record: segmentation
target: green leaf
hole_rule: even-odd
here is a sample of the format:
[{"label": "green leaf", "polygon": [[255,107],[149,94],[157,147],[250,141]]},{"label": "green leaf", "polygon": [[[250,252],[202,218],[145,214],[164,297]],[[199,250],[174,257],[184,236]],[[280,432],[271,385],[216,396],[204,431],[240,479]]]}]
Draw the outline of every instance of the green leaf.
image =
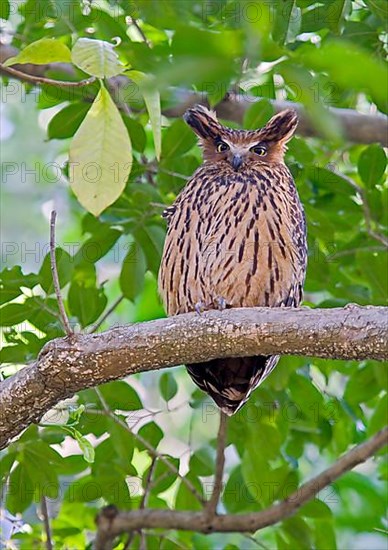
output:
[{"label": "green leaf", "polygon": [[198,476],[211,476],[214,472],[214,467],[213,465],[214,461],[212,456],[208,447],[202,447],[193,454],[190,459],[190,466],[189,471]]},{"label": "green leaf", "polygon": [[165,231],[159,226],[154,225],[150,226],[139,227],[134,233],[135,241],[140,243],[143,251],[144,251],[147,261],[147,268],[155,274],[158,274],[161,258],[161,256],[164,244],[165,236]]},{"label": "green leaf", "polygon": [[244,119],[243,124],[244,128],[248,130],[255,130],[264,126],[272,116],[274,112],[274,110],[270,102],[266,99],[263,99],[253,103],[247,110],[244,115]]},{"label": "green leaf", "polygon": [[70,184],[79,201],[88,211],[97,216],[118,198],[124,189],[132,167],[132,149],[127,130],[118,111],[107,90],[102,85],[100,91],[73,139],[71,143],[69,155],[70,169]]},{"label": "green leaf", "polygon": [[156,157],[159,161],[161,152],[161,115],[160,96],[155,78],[150,75],[147,75],[139,71],[129,71],[127,74],[139,87],[145,102],[149,116],[153,134]]},{"label": "green leaf", "polygon": [[295,0],[292,0],[288,2],[279,2],[277,6],[275,19],[273,27],[272,36],[275,41],[284,44],[287,38],[288,30],[290,24],[290,20],[292,12],[295,7]]},{"label": "green leaf", "polygon": [[8,20],[10,13],[10,7],[9,0],[2,0],[1,4],[0,5],[0,18],[6,20]]},{"label": "green leaf", "polygon": [[28,63],[37,64],[46,64],[56,62],[62,62],[66,63],[71,61],[71,56],[70,51],[67,46],[58,40],[49,38],[43,38],[28,45],[15,56],[7,59],[4,63],[5,66],[9,66],[15,64],[24,64]]},{"label": "green leaf", "polygon": [[176,394],[178,390],[178,386],[173,373],[166,372],[161,375],[159,382],[159,385],[161,393],[166,402],[167,401],[171,400]]},{"label": "green leaf", "polygon": [[[187,486],[183,481],[181,481],[178,490],[176,498],[175,506],[177,510],[188,510],[192,511],[201,510],[202,506],[198,500],[194,498],[192,493]],[[185,477],[191,482],[200,494],[204,493],[203,492],[202,485],[199,479],[190,474],[190,471]]]},{"label": "green leaf", "polygon": [[27,509],[32,502],[35,489],[35,486],[30,477],[27,470],[23,464],[24,463],[19,463],[13,470],[10,476],[8,489],[6,495],[6,508],[10,513],[15,515],[22,512]]},{"label": "green leaf", "polygon": [[114,49],[114,45],[108,42],[100,40],[85,38],[79,38],[72,49],[71,56],[72,62],[85,72],[99,78],[110,78],[123,72],[124,68],[120,62]]},{"label": "green leaf", "polygon": [[120,277],[120,287],[125,297],[132,301],[141,293],[144,287],[144,279],[146,271],[146,259],[143,251],[141,247],[136,241],[130,244],[128,253],[123,262]]},{"label": "green leaf", "polygon": [[95,451],[93,445],[89,442],[87,438],[85,437],[78,431],[73,428],[72,431],[75,438],[78,444],[83,455],[84,460],[89,463],[93,463],[95,458]]},{"label": "green leaf", "polygon": [[[170,470],[162,461],[158,460],[154,469],[152,479],[152,492],[156,495],[161,493],[167,490],[177,479],[178,475]],[[168,455],[164,455],[167,460],[176,467],[177,471],[179,471],[179,459]],[[143,488],[146,481],[149,468],[143,473]]]},{"label": "green leaf", "polygon": [[357,405],[365,402],[379,393],[380,388],[375,376],[373,363],[370,363],[358,369],[352,375],[347,383],[343,398],[349,403],[353,405]]},{"label": "green leaf", "polygon": [[64,139],[72,137],[78,129],[85,117],[90,107],[89,103],[76,102],[67,106],[57,113],[55,115],[49,122],[47,131],[49,139]]},{"label": "green leaf", "polygon": [[388,258],[387,253],[384,251],[379,253],[357,252],[356,257],[358,268],[370,285],[373,302],[377,305],[388,305]]},{"label": "green leaf", "polygon": [[[66,251],[59,247],[55,248],[55,255],[60,287],[61,289],[70,281],[74,265],[73,259]],[[54,288],[51,267],[51,263],[50,252],[44,258],[39,274],[39,282],[46,294],[50,294],[54,293]]]},{"label": "green leaf", "polygon": [[336,538],[335,529],[334,531],[333,521],[327,520],[322,520],[320,519],[315,521],[315,534],[314,538],[315,542],[315,548],[320,549],[324,549],[337,550]]},{"label": "green leaf", "polygon": [[[388,394],[385,394],[380,400],[369,422],[367,432],[369,437],[381,429],[388,425]],[[378,368],[385,369],[387,372],[387,366],[379,363]],[[385,379],[387,373],[385,371]]]},{"label": "green leaf", "polygon": [[68,296],[68,306],[71,313],[77,317],[82,327],[85,327],[96,321],[97,319],[105,309],[107,302],[107,298],[102,288],[90,287],[79,284],[73,280],[70,286]]},{"label": "green leaf", "polygon": [[[0,304],[3,304],[14,299],[21,294],[21,287],[33,288],[38,282],[38,277],[34,274],[24,274],[22,271],[20,266],[15,266],[11,268],[4,268],[2,272],[0,272]],[[4,254],[6,261],[6,251]]]},{"label": "green leaf", "polygon": [[146,140],[147,140],[145,131],[143,125],[136,120],[128,116],[123,115],[123,121],[126,126],[134,149],[137,151],[142,153],[144,151],[146,144]]},{"label": "green leaf", "polygon": [[332,518],[332,512],[328,505],[322,501],[317,498],[311,501],[310,501],[302,507],[299,513],[306,517],[317,518],[321,518],[325,519]]},{"label": "green leaf", "polygon": [[358,171],[362,180],[368,188],[371,188],[378,184],[384,175],[387,164],[387,158],[383,147],[377,144],[372,144],[361,152],[358,162]]},{"label": "green leaf", "polygon": [[100,390],[106,402],[112,410],[116,410],[116,409],[129,411],[142,409],[143,407],[142,403],[135,389],[127,383],[123,381],[114,381],[100,386]]},{"label": "green leaf", "polygon": [[[146,440],[156,449],[164,434],[160,427],[153,421],[141,427],[139,431],[139,435],[140,435]],[[142,444],[138,442],[137,445],[140,449],[144,448]]]},{"label": "green leaf", "polygon": [[31,308],[30,308],[24,304],[9,304],[4,306],[0,310],[0,322],[1,326],[11,326],[16,325],[26,320],[31,312]]},{"label": "green leaf", "polygon": [[178,119],[172,123],[172,124],[165,132],[163,136],[162,147],[162,156],[165,158],[174,156],[176,157],[180,157],[192,148],[195,144],[197,140],[195,135],[189,127],[183,121]]}]

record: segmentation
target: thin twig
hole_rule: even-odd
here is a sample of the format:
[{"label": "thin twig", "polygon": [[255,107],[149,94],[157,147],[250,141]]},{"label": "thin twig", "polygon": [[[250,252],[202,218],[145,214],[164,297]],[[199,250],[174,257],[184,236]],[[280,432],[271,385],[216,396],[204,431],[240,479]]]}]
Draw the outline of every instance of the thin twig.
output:
[{"label": "thin twig", "polygon": [[375,252],[386,251],[386,247],[377,245],[375,246],[369,246],[355,248],[351,249],[347,249],[329,254],[329,255],[326,260],[326,261],[330,263],[332,261],[341,257],[342,257],[355,254],[359,252]]},{"label": "thin twig", "polygon": [[43,494],[41,500],[41,511],[43,519],[44,528],[46,536],[46,549],[48,550],[52,550],[53,546],[51,536],[51,531],[49,518],[47,506],[46,498]]},{"label": "thin twig", "polygon": [[16,78],[25,82],[36,84],[41,84],[59,87],[73,88],[78,87],[84,87],[96,82],[96,77],[92,77],[79,81],[65,81],[52,79],[41,76],[35,76],[4,65],[0,63],[0,70],[5,73]]},{"label": "thin twig", "polygon": [[156,174],[161,172],[167,175],[168,175],[182,179],[186,181],[190,179],[190,176],[188,176],[169,170],[161,168],[147,167],[145,171],[150,172]]},{"label": "thin twig", "polygon": [[124,298],[124,295],[121,295],[112,305],[97,322],[90,331],[89,333],[95,333],[116,308],[117,308]]},{"label": "thin twig", "polygon": [[56,296],[61,317],[62,322],[66,335],[69,336],[73,334],[65,309],[61,293],[58,273],[56,260],[55,247],[55,231],[56,211],[52,211],[50,221],[50,249],[51,269],[53,282]]},{"label": "thin twig", "polygon": [[143,30],[136,19],[130,16],[127,16],[127,23],[130,24],[131,24],[136,28],[145,44],[149,47],[153,46],[146,36]]},{"label": "thin twig", "polygon": [[147,449],[151,456],[158,459],[173,473],[178,476],[192,494],[196,497],[199,502],[204,503],[204,500],[200,494],[191,482],[191,481],[181,475],[178,469],[171,463],[168,460],[165,456],[161,454],[144,438],[140,434],[133,432],[129,426],[111,411],[104,398],[100,390],[96,386],[95,391],[107,416],[108,416],[128,432]]},{"label": "thin twig", "polygon": [[205,507],[206,516],[211,520],[216,515],[216,511],[222,489],[222,484],[225,460],[225,452],[227,425],[227,416],[220,410],[220,421],[217,439],[217,445],[216,464],[214,482],[212,494]]}]

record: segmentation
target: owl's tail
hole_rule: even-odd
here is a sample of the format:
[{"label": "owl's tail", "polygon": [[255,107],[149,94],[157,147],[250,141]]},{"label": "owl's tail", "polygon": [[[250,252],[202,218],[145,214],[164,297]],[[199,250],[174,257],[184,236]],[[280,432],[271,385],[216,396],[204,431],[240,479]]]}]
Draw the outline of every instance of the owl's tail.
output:
[{"label": "owl's tail", "polygon": [[191,377],[198,387],[209,394],[221,410],[229,416],[237,412],[244,404],[248,399],[251,393],[268,375],[276,365],[278,361],[278,356],[255,356],[253,357],[231,358],[218,359],[202,363],[187,365],[187,370]]}]

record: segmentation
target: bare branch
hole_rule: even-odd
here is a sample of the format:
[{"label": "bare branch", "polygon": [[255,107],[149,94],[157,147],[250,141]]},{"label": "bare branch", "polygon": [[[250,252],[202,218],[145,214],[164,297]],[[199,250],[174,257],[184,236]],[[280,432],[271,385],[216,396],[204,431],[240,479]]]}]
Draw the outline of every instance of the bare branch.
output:
[{"label": "bare branch", "polygon": [[286,354],[354,360],[370,359],[383,360],[388,358],[388,308],[350,305],[344,308],[320,309],[298,308],[239,308],[222,311],[210,311],[199,316],[193,313],[117,328],[98,334],[74,335],[70,338],[58,338],[46,344],[35,363],[23,368],[0,384],[0,448],[6,446],[9,440],[19,434],[29,424],[37,421],[49,410],[61,400],[71,396],[77,391],[136,373],[183,364],[197,363],[223,357]]},{"label": "bare branch", "polygon": [[128,24],[132,24],[134,26],[141,37],[144,43],[149,47],[151,47],[151,43],[150,42],[146,36],[143,30],[136,19],[130,16],[127,16],[126,19],[128,23]]},{"label": "bare branch", "polygon": [[214,482],[212,494],[205,507],[206,517],[210,520],[215,516],[217,507],[222,489],[222,485],[225,460],[225,451],[227,428],[227,416],[220,410],[220,421],[217,442],[216,465]]},{"label": "bare branch", "polygon": [[51,533],[50,522],[48,513],[46,497],[43,494],[41,501],[41,511],[43,519],[44,526],[46,537],[46,550],[53,550],[53,546],[52,542]]},{"label": "bare branch", "polygon": [[[381,113],[371,115],[363,114],[351,109],[329,107],[328,112],[332,114],[342,127],[344,137],[351,142],[368,144],[376,142],[388,147],[388,117]],[[230,93],[215,107],[218,117],[242,124],[245,112],[256,102],[263,99],[243,93],[238,94]],[[276,113],[288,108],[294,109],[298,114],[299,121],[297,133],[304,136],[319,136],[320,132],[314,124],[314,120],[310,118],[302,104],[281,100],[269,100]],[[170,117],[181,117],[187,109],[198,103],[207,105],[207,99],[206,94],[197,93],[183,89],[176,89],[173,95],[175,100],[174,107],[164,110],[163,115]]]},{"label": "bare branch", "polygon": [[74,335],[68,319],[65,309],[61,293],[58,273],[56,260],[55,247],[55,231],[56,211],[52,211],[50,221],[50,252],[51,268],[53,283],[57,300],[62,322],[65,332],[69,336]]},{"label": "bare branch", "polygon": [[52,79],[42,76],[38,76],[32,75],[14,68],[6,66],[0,63],[0,71],[3,73],[22,81],[34,84],[41,84],[64,88],[74,88],[87,86],[93,83],[97,80],[95,76],[79,81],[64,81]]},{"label": "bare branch", "polygon": [[[201,512],[183,512],[167,510],[150,509],[127,512],[120,512],[116,509],[114,518],[109,523],[106,519],[106,512],[103,508],[97,518],[98,532],[98,537],[104,536],[106,540],[113,541],[116,536],[129,531],[148,528],[155,528],[183,530],[206,533],[223,532],[249,532],[253,533],[268,526],[273,525],[296,513],[299,508],[315,497],[324,488],[328,486],[346,472],[364,462],[382,448],[388,444],[388,426],[365,442],[353,448],[337,460],[334,464],[312,479],[304,484],[285,500],[275,504],[266,509],[256,513],[229,515],[215,515],[209,520],[205,510]],[[110,546],[100,547],[94,546],[100,550],[107,550]]]},{"label": "bare branch", "polygon": [[105,321],[113,312],[120,304],[123,300],[124,299],[124,295],[120,295],[119,297],[112,305],[103,315],[97,322],[90,331],[90,333],[94,333],[98,331],[98,330],[102,325]]},{"label": "bare branch", "polygon": [[[342,128],[344,137],[351,142],[368,144],[377,142],[388,147],[388,134],[387,130],[388,122],[387,116],[381,113],[371,115],[363,114],[351,109],[329,107],[328,111],[336,118]],[[74,67],[70,64],[64,64],[55,63],[42,66],[30,64],[17,65],[18,69],[11,69],[0,64],[0,73],[5,73],[19,80],[39,84],[49,84],[57,86],[85,86],[91,83],[93,79],[88,79],[78,83],[48,79],[44,76],[47,71],[56,67],[70,74],[74,74]],[[262,98],[243,93],[229,93],[215,108],[220,117],[241,124],[247,109]],[[181,117],[186,109],[197,103],[207,103],[206,94],[195,93],[186,89],[171,89],[174,107],[165,109],[163,115],[170,117]],[[309,117],[302,104],[279,100],[270,100],[276,112],[289,108],[296,109],[299,117],[298,134],[305,136],[319,136],[319,130],[314,124],[314,120]],[[14,48],[7,45],[0,44],[0,61],[4,62],[7,58],[17,55],[18,51]],[[128,83],[128,79],[120,74],[120,78],[114,77],[108,83],[114,82],[115,88],[126,87]],[[144,34],[143,38],[149,46],[148,38]],[[137,26],[137,30],[142,33],[141,27]],[[117,98],[121,94],[117,92]]]}]

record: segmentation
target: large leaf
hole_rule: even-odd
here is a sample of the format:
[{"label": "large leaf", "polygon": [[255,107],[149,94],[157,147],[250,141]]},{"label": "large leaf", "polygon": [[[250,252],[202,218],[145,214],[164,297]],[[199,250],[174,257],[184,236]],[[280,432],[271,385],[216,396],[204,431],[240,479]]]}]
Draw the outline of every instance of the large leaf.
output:
[{"label": "large leaf", "polygon": [[60,111],[50,120],[47,131],[49,139],[65,139],[73,136],[76,131],[77,131],[90,107],[88,103],[77,102],[68,105]]},{"label": "large leaf", "polygon": [[138,71],[130,71],[128,75],[139,87],[145,102],[149,116],[153,134],[156,158],[159,160],[161,152],[161,115],[160,96],[155,79],[151,76]]},{"label": "large leaf", "polygon": [[136,242],[132,242],[129,251],[124,260],[120,276],[120,287],[125,297],[132,301],[140,294],[144,286],[144,280],[146,269],[146,259],[141,246]]},{"label": "large leaf", "polygon": [[119,61],[113,45],[107,42],[100,40],[85,38],[79,38],[75,44],[71,53],[71,58],[74,64],[88,74],[101,78],[109,78],[119,74],[125,69]]},{"label": "large leaf", "polygon": [[70,166],[70,184],[79,201],[88,211],[97,216],[118,198],[124,189],[132,166],[132,149],[127,130],[117,109],[107,90],[101,85],[101,89],[85,118],[75,135],[71,143],[69,156]]},{"label": "large leaf", "polygon": [[387,158],[384,150],[379,144],[372,144],[361,152],[358,162],[358,171],[362,179],[366,186],[372,187],[379,183],[383,176],[387,165]]},{"label": "large leaf", "polygon": [[28,63],[37,64],[46,64],[56,62],[71,62],[71,56],[70,51],[66,45],[58,40],[47,38],[43,38],[30,44],[15,56],[7,59],[4,63],[5,66],[9,66],[15,64],[24,64]]}]

